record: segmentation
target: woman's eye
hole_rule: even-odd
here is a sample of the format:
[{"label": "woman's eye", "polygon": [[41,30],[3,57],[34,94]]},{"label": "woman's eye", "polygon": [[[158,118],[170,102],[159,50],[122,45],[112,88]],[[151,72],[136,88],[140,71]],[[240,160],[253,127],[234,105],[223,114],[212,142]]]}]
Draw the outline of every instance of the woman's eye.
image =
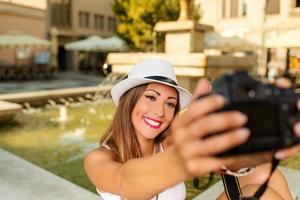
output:
[{"label": "woman's eye", "polygon": [[171,108],[175,108],[177,106],[173,103],[167,103],[167,105]]},{"label": "woman's eye", "polygon": [[156,99],[154,96],[150,95],[146,95],[144,96],[152,101],[155,101]]}]

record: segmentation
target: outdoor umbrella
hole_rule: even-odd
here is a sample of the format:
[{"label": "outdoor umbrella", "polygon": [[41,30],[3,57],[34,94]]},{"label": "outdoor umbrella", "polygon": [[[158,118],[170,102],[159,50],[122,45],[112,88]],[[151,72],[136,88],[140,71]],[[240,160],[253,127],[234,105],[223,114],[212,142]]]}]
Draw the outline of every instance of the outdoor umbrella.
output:
[{"label": "outdoor umbrella", "polygon": [[101,43],[103,39],[104,38],[94,35],[82,40],[80,40],[66,44],[65,43],[65,47],[67,50],[80,51],[97,51],[96,46],[103,43]]},{"label": "outdoor umbrella", "polygon": [[237,36],[225,37],[216,32],[212,32],[206,32],[204,36],[204,41],[206,50],[207,49],[219,49],[222,51],[228,52],[245,51],[254,51],[260,48],[259,45],[255,44],[251,42],[241,38]]},{"label": "outdoor umbrella", "polygon": [[122,51],[126,51],[128,48],[125,41],[120,38],[116,36],[115,36],[108,38],[104,39],[100,42],[96,44],[95,43],[94,49],[97,50],[107,52]]},{"label": "outdoor umbrella", "polygon": [[30,35],[24,34],[20,32],[14,31],[15,32],[10,32],[6,34],[2,35],[0,35],[0,48],[14,48],[33,47],[37,47],[46,48],[50,47],[50,42],[46,40],[35,37]]},{"label": "outdoor umbrella", "polygon": [[32,54],[30,49],[29,51],[29,48],[42,49],[47,49],[52,45],[49,41],[42,39],[29,35],[17,31],[13,31],[3,35],[0,35],[0,49],[12,49],[14,54],[14,64],[10,63],[9,64],[4,61],[5,62],[1,64],[1,77],[4,78],[10,77],[8,78],[22,77],[26,76],[27,79],[30,76],[35,76],[32,74],[34,74],[32,66],[32,61],[30,61],[30,65],[29,67],[19,66],[18,60],[21,59],[29,59]]}]

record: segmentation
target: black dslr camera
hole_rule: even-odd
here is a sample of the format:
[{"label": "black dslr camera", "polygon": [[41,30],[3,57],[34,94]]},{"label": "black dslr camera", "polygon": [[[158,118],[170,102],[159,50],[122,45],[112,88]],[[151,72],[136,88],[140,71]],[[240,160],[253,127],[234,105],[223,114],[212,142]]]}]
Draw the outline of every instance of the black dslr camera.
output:
[{"label": "black dslr camera", "polygon": [[248,120],[245,126],[250,129],[251,134],[246,143],[220,154],[220,156],[225,156],[241,154],[258,152],[270,150],[274,150],[291,146],[300,143],[300,138],[296,137],[293,131],[293,125],[298,121],[300,121],[300,115],[296,105],[297,101],[300,96],[295,93],[294,89],[280,89],[271,84],[266,84],[254,79],[245,71],[237,71],[233,73],[224,75],[212,83],[213,88],[212,93],[222,94],[228,101],[225,106],[219,111],[237,110],[246,114],[248,118]]}]

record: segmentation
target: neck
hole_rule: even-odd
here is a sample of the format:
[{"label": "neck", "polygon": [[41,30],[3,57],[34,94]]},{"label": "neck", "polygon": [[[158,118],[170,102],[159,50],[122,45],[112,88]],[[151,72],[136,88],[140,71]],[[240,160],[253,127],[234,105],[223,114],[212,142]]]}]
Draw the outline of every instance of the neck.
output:
[{"label": "neck", "polygon": [[144,157],[150,156],[153,155],[153,154],[155,150],[155,144],[154,140],[139,140],[139,144],[141,149],[142,155]]}]

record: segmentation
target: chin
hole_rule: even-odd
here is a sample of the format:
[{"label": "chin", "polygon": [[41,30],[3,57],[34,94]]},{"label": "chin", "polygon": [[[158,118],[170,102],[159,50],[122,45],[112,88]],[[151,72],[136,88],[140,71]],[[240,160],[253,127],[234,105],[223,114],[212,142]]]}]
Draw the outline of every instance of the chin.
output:
[{"label": "chin", "polygon": [[160,134],[150,133],[147,133],[143,134],[143,138],[144,137],[148,139],[154,139]]}]

